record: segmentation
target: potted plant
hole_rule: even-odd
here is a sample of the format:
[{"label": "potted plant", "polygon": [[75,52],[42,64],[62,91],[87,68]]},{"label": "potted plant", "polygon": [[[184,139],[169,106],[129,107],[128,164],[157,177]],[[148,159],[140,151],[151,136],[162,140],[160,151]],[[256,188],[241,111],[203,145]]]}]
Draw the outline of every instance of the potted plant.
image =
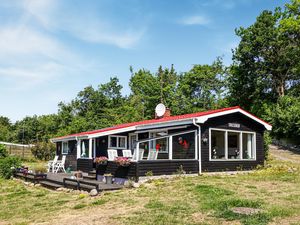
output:
[{"label": "potted plant", "polygon": [[212,154],[213,152],[213,159],[217,159],[217,153],[216,149],[213,149]]},{"label": "potted plant", "polygon": [[97,157],[94,159],[94,163],[97,165],[95,166],[106,165],[107,165],[108,158],[104,156],[99,156],[101,157]]},{"label": "potted plant", "polygon": [[114,162],[115,160],[115,162],[118,166],[127,167],[129,166],[131,162],[129,158],[125,157],[118,157],[116,158],[115,158]]},{"label": "potted plant", "polygon": [[36,165],[33,169],[34,173],[37,178],[43,178],[47,176],[47,170],[45,166],[41,165]]},{"label": "potted plant", "polygon": [[112,184],[112,180],[113,178],[112,174],[104,174],[105,180],[107,185],[108,184]]}]

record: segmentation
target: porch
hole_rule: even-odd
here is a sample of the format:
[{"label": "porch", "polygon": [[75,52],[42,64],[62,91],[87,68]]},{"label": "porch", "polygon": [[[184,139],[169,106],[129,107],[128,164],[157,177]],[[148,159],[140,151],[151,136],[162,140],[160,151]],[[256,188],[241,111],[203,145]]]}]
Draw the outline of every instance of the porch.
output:
[{"label": "porch", "polygon": [[[77,156],[81,156],[76,159],[77,166],[77,170],[88,172],[96,170],[97,175],[111,174],[115,177],[120,178],[133,178],[137,181],[140,176],[146,176],[146,174],[161,175],[170,175],[175,174],[180,170],[184,170],[185,173],[199,173],[198,148],[198,134],[194,127],[190,126],[186,126],[174,129],[145,130],[133,133],[117,134],[101,137],[97,137],[93,139],[83,139],[77,141]],[[108,151],[115,151],[118,157],[124,156],[124,151],[129,151],[132,155],[130,165],[126,167],[120,166],[111,158],[106,165],[97,166],[93,161],[95,157],[105,156],[108,157]]]},{"label": "porch", "polygon": [[118,190],[123,188],[124,186],[123,185],[115,184],[107,184],[101,181],[97,181],[96,179],[90,179],[86,177],[82,179],[73,179],[71,178],[72,174],[62,173],[53,173],[49,172],[44,176],[36,176],[33,174],[27,173],[29,174],[17,173],[13,176],[35,184],[40,184],[40,185],[51,189],[66,188],[77,190],[92,191],[90,190],[95,189],[99,192],[103,191]]}]

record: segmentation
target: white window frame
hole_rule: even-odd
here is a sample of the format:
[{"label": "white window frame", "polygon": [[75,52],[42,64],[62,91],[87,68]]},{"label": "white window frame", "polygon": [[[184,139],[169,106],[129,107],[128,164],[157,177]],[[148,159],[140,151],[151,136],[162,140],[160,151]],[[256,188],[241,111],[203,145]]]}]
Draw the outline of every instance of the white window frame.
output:
[{"label": "white window frame", "polygon": [[[242,131],[226,129],[213,128],[209,128],[209,161],[251,161],[256,161],[256,153],[257,149],[256,142],[256,133],[254,132],[246,131]],[[213,159],[211,153],[211,146],[212,142],[211,139],[211,132],[212,130],[225,132],[225,143],[224,141],[225,147],[225,159]],[[239,133],[240,135],[239,134],[240,141],[239,139],[240,147],[240,158],[236,159],[228,159],[228,132]],[[249,159],[243,159],[242,138],[243,133],[248,134],[252,134],[252,144],[253,158]]]},{"label": "white window frame", "polygon": [[[169,134],[164,137],[163,136],[159,137],[151,138],[151,140],[155,140],[163,138],[168,138],[168,142],[169,146],[168,150],[169,152],[169,160],[178,161],[191,161],[196,159],[197,161],[198,153],[197,154],[198,146],[197,148],[198,139],[197,130],[188,130],[190,131],[185,131],[177,133]],[[173,143],[173,137],[175,136],[184,135],[182,134],[187,134],[190,133],[195,133],[195,158],[193,159],[173,159],[173,146],[169,143]],[[149,138],[148,140],[142,141],[138,141],[137,143],[137,147],[135,150],[135,151],[139,151],[139,144],[144,143],[149,143]],[[158,160],[166,160],[164,159],[155,159]],[[144,161],[146,161],[146,159],[141,159]],[[141,161],[140,159],[139,161]]]},{"label": "white window frame", "polygon": [[[168,130],[167,129],[162,129],[162,130],[155,130],[155,131],[150,131],[148,135],[149,135],[149,138],[154,138],[153,140],[149,141],[149,150],[151,145],[151,141],[153,141],[155,147],[156,146],[156,141],[157,139],[155,139],[155,138],[159,138],[159,137],[165,138],[163,136],[158,136],[156,135],[157,133],[166,132],[168,136],[169,133],[168,133]],[[168,137],[166,137],[167,138],[167,146],[166,146],[166,150],[165,151],[159,151],[159,153],[169,153],[169,140],[168,140]],[[155,134],[155,136],[151,137],[151,134]]]},{"label": "white window frame", "polygon": [[[108,148],[113,149],[127,149],[127,136],[115,135],[109,135],[108,138]],[[116,137],[117,139],[117,143],[116,141],[117,146],[112,147],[111,144],[111,137]],[[119,138],[125,138],[125,147],[120,147],[119,144]]]},{"label": "white window frame", "polygon": [[129,145],[129,149],[133,150],[133,146],[131,146],[132,142],[131,143],[131,138],[135,136],[136,138],[136,144],[138,141],[138,134],[132,133],[130,133],[129,136],[129,140],[128,145],[129,143],[128,147]]},{"label": "white window frame", "polygon": [[[62,148],[61,146],[62,150],[62,155],[67,155],[69,152],[69,148],[68,141],[63,141],[62,144]],[[64,143],[68,144],[67,145],[67,149],[66,150],[67,152],[63,151],[65,150],[64,148]]]}]

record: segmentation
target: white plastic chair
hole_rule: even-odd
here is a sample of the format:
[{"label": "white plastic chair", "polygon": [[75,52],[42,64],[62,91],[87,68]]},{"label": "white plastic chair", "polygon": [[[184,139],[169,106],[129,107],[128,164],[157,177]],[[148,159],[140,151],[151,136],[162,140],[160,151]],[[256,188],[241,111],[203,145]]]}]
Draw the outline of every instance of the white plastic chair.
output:
[{"label": "white plastic chair", "polygon": [[54,160],[52,160],[48,161],[47,168],[48,166],[47,171],[48,172],[50,172],[51,168],[53,172],[53,168],[54,166],[57,162],[59,156],[57,154],[54,158]]},{"label": "white plastic chair", "polygon": [[152,149],[151,151],[150,149],[148,155],[147,160],[156,160],[158,155],[158,151],[156,149]]},{"label": "white plastic chair", "polygon": [[[142,160],[143,158],[144,153],[144,149],[141,149],[140,147],[139,152],[139,160]],[[137,160],[136,152],[137,152],[135,148],[134,151],[132,158],[134,161],[138,161]]]},{"label": "white plastic chair", "polygon": [[131,150],[127,149],[126,150],[122,150],[123,156],[123,157],[132,158],[132,154]]},{"label": "white plastic chair", "polygon": [[65,168],[66,155],[64,155],[63,154],[62,159],[61,161],[57,161],[57,162],[54,166],[54,172],[56,173],[60,171],[61,170],[65,173],[66,173]]},{"label": "white plastic chair", "polygon": [[109,149],[107,150],[108,154],[108,160],[111,161],[115,160],[116,157],[117,159],[118,155],[117,150],[113,149]]}]

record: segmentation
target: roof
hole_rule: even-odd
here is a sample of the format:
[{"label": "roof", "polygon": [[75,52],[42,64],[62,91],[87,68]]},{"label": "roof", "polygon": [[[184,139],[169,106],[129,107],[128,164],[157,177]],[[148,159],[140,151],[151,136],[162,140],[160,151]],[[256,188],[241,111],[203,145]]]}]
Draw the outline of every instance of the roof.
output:
[{"label": "roof", "polygon": [[66,139],[73,139],[83,137],[91,137],[102,136],[124,132],[132,130],[136,130],[138,128],[148,125],[168,124],[171,122],[177,122],[181,121],[183,122],[189,120],[196,119],[196,123],[203,123],[210,118],[228,114],[233,113],[239,112],[247,116],[261,124],[268,130],[272,130],[272,126],[268,123],[248,112],[244,110],[238,106],[233,107],[225,108],[194,113],[166,117],[158,119],[145,120],[136,122],[121,124],[114,126],[106,128],[90,131],[67,135],[65,136],[54,138],[51,140],[54,142],[60,141]]}]

